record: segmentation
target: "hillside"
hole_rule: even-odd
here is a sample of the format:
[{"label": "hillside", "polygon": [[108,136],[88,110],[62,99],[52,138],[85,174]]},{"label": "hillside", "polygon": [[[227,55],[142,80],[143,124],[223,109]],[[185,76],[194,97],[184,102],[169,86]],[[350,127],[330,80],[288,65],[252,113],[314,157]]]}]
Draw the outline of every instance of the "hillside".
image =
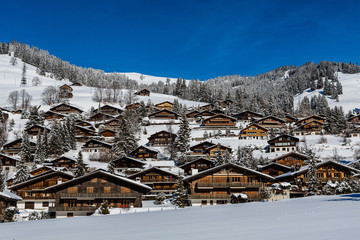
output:
[{"label": "hillside", "polygon": [[252,240],[265,239],[270,240],[295,239],[314,239],[318,240],[339,239],[357,239],[360,216],[360,210],[358,206],[360,194],[332,196],[311,197],[299,199],[284,200],[276,202],[260,202],[234,205],[214,206],[199,208],[190,208],[173,211],[165,211],[120,215],[83,217],[68,219],[59,219],[14,223],[0,224],[1,239],[32,240],[46,240],[50,238],[54,240],[73,239],[85,239],[90,240],[104,239],[108,240],[117,239],[147,239],[152,240],[171,239],[175,240],[192,239],[235,239],[239,238]]},{"label": "hillside", "polygon": [[160,77],[154,76],[138,73],[131,72],[131,73],[126,72],[124,73],[119,73],[122,74],[129,78],[129,79],[137,81],[140,84],[148,84],[157,83],[161,81],[165,83],[166,83],[167,79],[171,80],[170,81],[170,83],[176,83],[177,79],[177,78],[164,77]]}]

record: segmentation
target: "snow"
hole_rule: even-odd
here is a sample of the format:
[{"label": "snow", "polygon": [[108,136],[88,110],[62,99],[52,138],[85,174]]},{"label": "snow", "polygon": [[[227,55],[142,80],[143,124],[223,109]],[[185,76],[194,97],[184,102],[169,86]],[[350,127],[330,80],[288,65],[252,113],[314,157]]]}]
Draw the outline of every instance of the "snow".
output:
[{"label": "snow", "polygon": [[[140,84],[146,84],[157,83],[161,81],[165,84],[167,80],[168,77],[160,77],[143,74],[134,72],[127,72],[123,73],[119,73],[122,74],[129,78],[129,79],[137,81]],[[177,79],[178,78],[168,78],[170,79],[170,83],[176,83]],[[142,75],[143,79],[141,79],[141,77]]]},{"label": "snow", "polygon": [[19,196],[15,194],[10,191],[6,190],[2,190],[4,191],[0,192],[0,196],[2,196],[6,198],[12,199],[20,201],[22,201],[22,198]]},{"label": "snow", "polygon": [[81,217],[65,219],[56,219],[0,224],[1,239],[32,240],[48,240],[50,235],[52,240],[75,239],[73,240],[84,239],[90,240],[104,239],[108,240],[117,239],[144,239],[153,240],[170,239],[175,240],[182,239],[236,239],[240,237],[244,239],[263,239],[272,240],[291,239],[295,240],[312,239],[320,240],[337,239],[358,239],[358,231],[360,216],[360,194],[337,196],[319,196],[297,199],[282,200],[277,202],[259,202],[218,206],[192,207],[170,211],[154,211],[140,213],[103,216]]}]

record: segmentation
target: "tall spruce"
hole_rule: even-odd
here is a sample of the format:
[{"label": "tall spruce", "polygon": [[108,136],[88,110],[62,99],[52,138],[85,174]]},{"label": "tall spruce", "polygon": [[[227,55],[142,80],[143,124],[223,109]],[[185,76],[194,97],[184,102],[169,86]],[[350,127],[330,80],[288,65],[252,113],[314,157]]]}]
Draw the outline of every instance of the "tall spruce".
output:
[{"label": "tall spruce", "polygon": [[183,182],[183,177],[181,176],[179,176],[176,182],[176,191],[175,189],[173,204],[180,208],[184,208],[186,205],[185,201],[187,197],[186,194]]},{"label": "tall spruce", "polygon": [[5,174],[3,174],[1,164],[1,160],[0,162],[0,192],[4,190],[5,186]]},{"label": "tall spruce", "polygon": [[29,178],[29,170],[24,161],[21,161],[17,166],[17,170],[15,174],[13,184],[17,184],[28,180]]},{"label": "tall spruce", "polygon": [[21,160],[25,162],[31,162],[33,159],[33,157],[31,153],[30,142],[28,135],[25,131],[23,134],[21,145],[21,149],[19,155],[21,156]]},{"label": "tall spruce", "polygon": [[107,171],[112,174],[115,174],[115,165],[112,159],[108,164],[108,168]]},{"label": "tall spruce", "polygon": [[86,166],[83,160],[82,150],[78,152],[77,161],[77,165],[76,165],[74,173],[75,177],[79,177],[84,175],[86,172]]},{"label": "tall spruce", "polygon": [[117,156],[123,156],[128,154],[138,146],[135,135],[130,124],[127,119],[124,118],[120,120],[120,126],[115,136],[113,149]]},{"label": "tall spruce", "polygon": [[317,162],[314,151],[309,150],[308,149],[307,154],[309,158],[308,163],[308,180],[307,187],[309,196],[310,195],[318,195],[320,191],[320,184],[318,178],[317,180],[316,171],[316,166]]}]

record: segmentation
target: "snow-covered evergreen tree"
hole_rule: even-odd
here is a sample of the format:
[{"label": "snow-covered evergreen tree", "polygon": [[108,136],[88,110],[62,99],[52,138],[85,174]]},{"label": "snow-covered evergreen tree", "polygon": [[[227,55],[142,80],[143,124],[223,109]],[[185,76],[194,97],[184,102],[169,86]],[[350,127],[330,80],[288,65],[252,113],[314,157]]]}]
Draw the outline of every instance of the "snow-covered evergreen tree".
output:
[{"label": "snow-covered evergreen tree", "polygon": [[119,120],[121,121],[119,129],[115,135],[113,149],[117,156],[122,156],[126,155],[136,148],[137,148],[138,145],[135,137],[135,133],[133,132],[131,127],[127,119],[123,118],[125,119]]},{"label": "snow-covered evergreen tree", "polygon": [[40,114],[38,110],[39,110],[39,107],[37,106],[34,106],[30,107],[30,108],[28,120],[26,123],[25,128],[28,128],[37,124],[38,125],[42,126],[44,123],[44,119]]},{"label": "snow-covered evergreen tree", "polygon": [[115,165],[113,161],[111,160],[108,164],[108,169],[107,169],[109,173],[114,174],[115,174]]},{"label": "snow-covered evergreen tree", "polygon": [[23,65],[22,71],[22,75],[21,84],[22,86],[26,86],[27,85],[26,72],[26,67],[27,69],[25,62]]},{"label": "snow-covered evergreen tree", "polygon": [[176,188],[174,196],[173,204],[180,208],[184,208],[186,205],[185,201],[187,197],[184,186],[183,181],[183,177],[181,176],[180,175],[176,182]]},{"label": "snow-covered evergreen tree", "polygon": [[178,137],[177,144],[178,149],[180,153],[186,153],[190,148],[190,143],[189,145],[191,133],[191,129],[190,129],[188,120],[185,114],[182,114],[182,116],[180,120],[181,121],[180,124],[179,129],[177,133]]},{"label": "snow-covered evergreen tree", "polygon": [[105,215],[110,214],[109,205],[107,201],[103,201],[101,205],[97,211],[98,214]]},{"label": "snow-covered evergreen tree", "polygon": [[316,171],[316,167],[317,161],[315,155],[315,153],[310,150],[308,152],[309,159],[308,162],[308,180],[307,187],[309,196],[310,195],[318,195],[320,191],[320,184],[318,178],[317,180]]},{"label": "snow-covered evergreen tree", "polygon": [[77,164],[75,168],[74,173],[75,177],[79,177],[84,175],[86,172],[86,166],[83,160],[82,150],[78,152],[77,160]]},{"label": "snow-covered evergreen tree", "polygon": [[21,157],[22,161],[27,162],[31,162],[33,159],[33,157],[31,153],[30,146],[30,141],[27,133],[25,131],[23,134],[21,145],[21,149],[19,154]]},{"label": "snow-covered evergreen tree", "polygon": [[5,174],[3,174],[1,164],[1,160],[0,162],[0,192],[4,190],[5,186]]},{"label": "snow-covered evergreen tree", "polygon": [[28,168],[24,162],[22,160],[17,166],[17,170],[15,174],[13,184],[17,184],[25,181],[29,179],[29,172]]}]

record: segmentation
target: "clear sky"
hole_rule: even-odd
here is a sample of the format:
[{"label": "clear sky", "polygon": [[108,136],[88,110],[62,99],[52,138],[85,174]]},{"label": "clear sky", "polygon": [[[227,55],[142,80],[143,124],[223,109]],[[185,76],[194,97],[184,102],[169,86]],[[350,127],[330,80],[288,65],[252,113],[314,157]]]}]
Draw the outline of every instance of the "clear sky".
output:
[{"label": "clear sky", "polygon": [[299,1],[263,0],[236,1],[188,0],[123,0],[113,1],[101,0],[97,1],[63,0],[45,1],[27,0],[1,1],[0,43],[15,40],[47,50],[52,54],[79,66],[102,69],[108,72],[138,72],[151,75],[169,77],[179,77],[202,80],[214,77],[233,74],[248,75],[256,75],[284,65],[300,65],[310,61],[317,62],[323,60],[351,62],[358,62],[360,54],[360,1],[305,0]]}]

